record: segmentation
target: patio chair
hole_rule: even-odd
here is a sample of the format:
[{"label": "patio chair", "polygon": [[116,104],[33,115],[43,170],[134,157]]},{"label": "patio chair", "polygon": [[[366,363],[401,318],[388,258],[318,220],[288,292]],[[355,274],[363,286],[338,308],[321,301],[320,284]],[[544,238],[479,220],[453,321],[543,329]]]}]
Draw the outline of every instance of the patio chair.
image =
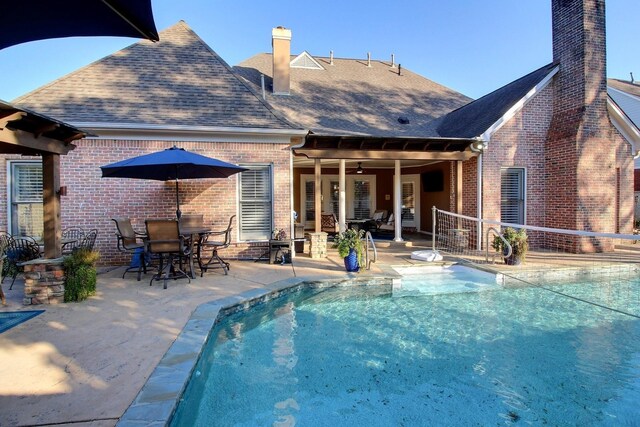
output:
[{"label": "patio chair", "polygon": [[388,232],[394,233],[395,231],[395,224],[394,215],[395,214],[391,213],[385,222],[382,222],[378,225],[377,230],[379,232],[385,232],[390,233]]},{"label": "patio chair", "polygon": [[9,242],[6,252],[6,261],[8,264],[8,271],[12,276],[12,282],[9,289],[11,291],[18,273],[24,270],[20,264],[40,257],[40,248],[36,240],[31,237],[25,236],[20,237],[13,237]]},{"label": "patio chair", "polygon": [[321,213],[321,231],[329,234],[334,235],[339,232],[339,225],[336,217],[334,213]]},{"label": "patio chair", "polygon": [[6,300],[4,292],[2,288],[2,282],[4,279],[4,264],[6,257],[6,250],[11,239],[11,237],[8,233],[0,232],[0,272],[2,272],[2,276],[0,282],[0,300],[2,305],[6,305]]},{"label": "patio chair", "polygon": [[63,243],[62,248],[62,254],[65,255],[72,253],[74,249],[75,249],[81,245],[85,237],[85,232],[82,228],[78,227],[67,227],[62,232],[62,239],[68,241],[67,243]]},{"label": "patio chair", "polygon": [[137,280],[140,281],[142,272],[147,273],[147,264],[145,254],[145,247],[143,240],[146,236],[146,234],[137,232],[133,229],[129,218],[113,218],[117,230],[116,234],[118,247],[119,252],[126,252],[138,257],[137,262],[132,262],[132,266],[128,267],[123,274],[122,278],[124,278],[126,273],[137,270]]},{"label": "patio chair", "polygon": [[[163,288],[166,289],[168,279],[186,278],[190,281],[190,277],[181,267],[181,259],[191,256],[190,247],[186,242],[183,236],[180,235],[178,220],[158,220],[146,220],[145,223],[147,232],[146,249],[149,253],[157,255],[159,258],[158,272],[151,278],[150,285],[152,285],[154,280],[163,280],[164,285]],[[180,267],[175,267],[175,261],[180,261]]]},{"label": "patio chair", "polygon": [[211,268],[222,268],[226,276],[230,268],[230,264],[222,259],[217,252],[220,250],[226,248],[231,244],[231,237],[232,225],[235,215],[232,215],[229,220],[228,226],[225,230],[206,233],[202,238],[197,247],[197,259],[202,278],[204,272]]},{"label": "patio chair", "polygon": [[82,240],[74,249],[86,249],[92,251],[94,247],[98,232],[98,230],[97,229],[93,229],[88,232],[87,232]]}]

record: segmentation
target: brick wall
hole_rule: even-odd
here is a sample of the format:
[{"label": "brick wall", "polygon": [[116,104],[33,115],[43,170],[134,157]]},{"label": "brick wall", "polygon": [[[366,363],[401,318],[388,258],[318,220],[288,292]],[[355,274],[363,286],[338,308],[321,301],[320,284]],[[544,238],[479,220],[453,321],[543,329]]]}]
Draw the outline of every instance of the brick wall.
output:
[{"label": "brick wall", "polygon": [[[175,218],[175,182],[110,178],[102,178],[99,166],[171,147],[175,143],[164,141],[144,141],[88,140],[77,141],[77,148],[61,158],[61,184],[68,187],[68,195],[61,198],[62,215],[62,227],[79,226],[86,229],[97,228],[99,232],[95,245],[101,254],[101,264],[121,264],[129,261],[131,255],[123,255],[117,251],[115,227],[110,218],[119,217],[131,217],[134,228],[144,231],[144,218]],[[250,163],[273,164],[273,198],[275,227],[289,230],[291,226],[290,177],[290,151],[286,144],[256,143],[180,142],[179,147],[231,163]],[[181,213],[203,213],[206,224],[213,224],[213,229],[226,229],[230,215],[238,215],[237,190],[237,175],[226,179],[182,180],[180,184]],[[266,242],[238,243],[238,217],[236,217],[232,239],[233,245],[224,251],[225,257],[252,258],[261,255],[266,247]],[[0,215],[0,222],[6,227],[6,196],[0,197],[0,204],[5,204],[5,209]],[[0,188],[6,188],[6,165],[0,172]]]}]

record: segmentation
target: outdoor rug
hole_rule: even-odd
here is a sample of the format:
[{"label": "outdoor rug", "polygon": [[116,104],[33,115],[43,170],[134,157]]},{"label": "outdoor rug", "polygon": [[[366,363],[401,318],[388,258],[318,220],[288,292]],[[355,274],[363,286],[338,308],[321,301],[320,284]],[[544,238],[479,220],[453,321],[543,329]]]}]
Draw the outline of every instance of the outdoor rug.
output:
[{"label": "outdoor rug", "polygon": [[36,316],[44,312],[46,310],[35,310],[31,311],[26,311],[4,312],[0,312],[0,333],[1,333],[11,328]]}]

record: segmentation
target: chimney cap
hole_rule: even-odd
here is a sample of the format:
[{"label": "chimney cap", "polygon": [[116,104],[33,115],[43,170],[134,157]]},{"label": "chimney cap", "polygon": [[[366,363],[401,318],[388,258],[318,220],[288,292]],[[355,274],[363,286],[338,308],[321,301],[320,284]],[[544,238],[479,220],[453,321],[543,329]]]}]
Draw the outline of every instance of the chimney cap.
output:
[{"label": "chimney cap", "polygon": [[278,26],[278,27],[272,29],[272,38],[274,39],[278,39],[291,40],[291,30],[286,28],[282,26]]}]

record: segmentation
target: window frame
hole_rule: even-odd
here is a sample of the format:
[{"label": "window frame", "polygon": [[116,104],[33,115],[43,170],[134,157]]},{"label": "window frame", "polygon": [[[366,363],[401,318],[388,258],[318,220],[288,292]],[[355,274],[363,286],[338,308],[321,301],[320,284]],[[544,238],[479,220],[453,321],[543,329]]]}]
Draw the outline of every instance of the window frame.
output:
[{"label": "window frame", "polygon": [[[246,172],[239,172],[237,181],[238,219],[238,242],[260,242],[267,241],[271,238],[274,227],[274,213],[274,171],[273,164],[269,163],[242,163],[237,165],[252,170],[262,170],[267,169],[269,174],[268,179],[269,190],[268,199],[264,203],[269,203],[269,230],[265,230],[264,236],[256,237],[243,235],[243,202],[251,202],[251,200],[243,200],[242,189],[242,175]],[[253,202],[259,201],[258,199],[254,199]]]},{"label": "window frame", "polygon": [[[515,224],[526,225],[527,211],[527,171],[525,167],[511,166],[513,167],[502,167],[500,170],[500,221]],[[505,203],[505,196],[503,192],[503,181],[505,174],[511,172],[517,172],[517,184],[519,187],[516,192],[520,194],[517,203],[519,212],[517,213],[518,221],[504,221],[503,215]]]},{"label": "window frame", "polygon": [[[16,166],[25,165],[36,165],[40,167],[41,173],[43,169],[42,160],[7,160],[7,183],[6,181],[7,189],[6,198],[7,200],[7,232],[13,235],[20,235],[19,231],[17,228],[18,224],[13,224],[16,219],[14,213],[14,191],[16,183],[16,179],[15,178],[16,174],[14,170]],[[44,235],[44,221],[43,219],[42,232]],[[43,236],[32,235],[31,237],[39,238]],[[43,204],[43,193],[40,202],[40,204]],[[33,204],[37,202],[23,202],[26,203]],[[44,183],[41,181],[42,188]]]}]

